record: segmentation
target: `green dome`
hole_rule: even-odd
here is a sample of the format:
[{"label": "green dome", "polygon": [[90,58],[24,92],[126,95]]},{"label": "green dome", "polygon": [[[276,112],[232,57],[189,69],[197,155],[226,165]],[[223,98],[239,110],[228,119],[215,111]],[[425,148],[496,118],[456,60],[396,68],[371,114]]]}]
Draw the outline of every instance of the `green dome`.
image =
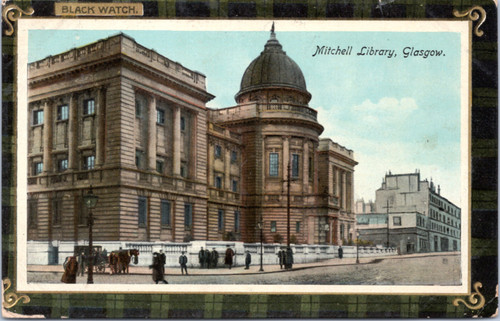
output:
[{"label": "green dome", "polygon": [[257,90],[264,89],[271,87],[283,87],[298,90],[309,96],[311,95],[307,92],[305,80],[302,72],[300,68],[291,58],[287,56],[285,51],[282,50],[282,46],[276,38],[274,31],[271,31],[271,37],[267,42],[263,51],[257,58],[252,61],[245,71],[241,82],[240,89],[236,97],[249,92]]}]

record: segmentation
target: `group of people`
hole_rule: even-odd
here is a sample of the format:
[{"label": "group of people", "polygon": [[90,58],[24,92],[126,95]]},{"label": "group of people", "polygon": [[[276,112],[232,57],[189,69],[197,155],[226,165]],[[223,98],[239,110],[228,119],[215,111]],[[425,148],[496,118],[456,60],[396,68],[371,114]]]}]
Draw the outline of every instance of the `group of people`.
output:
[{"label": "group of people", "polygon": [[293,253],[292,248],[288,247],[285,249],[281,249],[277,254],[280,267],[280,269],[284,269],[283,268],[287,269],[287,270],[292,268],[294,262],[293,257]]},{"label": "group of people", "polygon": [[148,266],[153,270],[152,275],[153,281],[155,281],[157,285],[159,282],[163,282],[164,284],[168,284],[164,277],[165,271],[166,256],[163,252],[161,249],[158,254],[158,252],[154,252],[153,255],[152,265]]},{"label": "group of people", "polygon": [[213,250],[211,251],[207,249],[204,250],[202,246],[198,254],[198,255],[200,266],[200,268],[205,268],[207,269],[212,268],[216,268],[218,263],[219,255],[215,248],[211,249]]}]

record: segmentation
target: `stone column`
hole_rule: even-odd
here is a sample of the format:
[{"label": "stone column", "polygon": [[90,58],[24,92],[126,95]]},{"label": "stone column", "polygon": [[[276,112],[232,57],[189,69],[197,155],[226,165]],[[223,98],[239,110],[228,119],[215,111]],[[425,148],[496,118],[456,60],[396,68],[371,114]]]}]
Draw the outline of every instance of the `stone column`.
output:
[{"label": "stone column", "polygon": [[308,140],[306,139],[304,140],[303,149],[303,192],[307,193],[308,192],[309,180],[309,147]]},{"label": "stone column", "polygon": [[288,165],[290,160],[289,141],[290,137],[289,136],[285,136],[284,138],[283,136],[283,156],[282,165],[283,163],[282,169],[283,185],[283,189],[285,192],[287,188],[287,184],[286,180],[288,179]]},{"label": "stone column", "polygon": [[52,159],[53,139],[53,118],[52,113],[54,105],[52,101],[45,100],[44,103],[43,137],[43,147],[44,145],[43,154],[43,172],[48,173],[53,171]]},{"label": "stone column", "polygon": [[148,134],[147,151],[148,165],[148,169],[152,171],[156,170],[156,140],[157,136],[156,123],[157,114],[156,107],[156,96],[150,96],[148,100],[148,128],[147,132]]},{"label": "stone column", "polygon": [[106,87],[100,87],[98,91],[97,97],[96,116],[96,166],[100,167],[104,164],[105,134],[105,103]]},{"label": "stone column", "polygon": [[179,106],[175,106],[173,112],[173,176],[180,176],[180,169],[181,149],[180,151],[181,145],[181,134],[180,121],[181,115]]},{"label": "stone column", "polygon": [[72,93],[70,97],[69,108],[68,136],[68,165],[69,169],[76,170],[78,169],[78,156],[77,152],[78,136],[78,108],[77,95]]},{"label": "stone column", "polygon": [[194,114],[186,120],[188,128],[190,132],[190,146],[189,173],[188,177],[196,179],[197,177],[197,165],[198,145],[197,143],[198,139],[197,135],[198,135],[198,114]]}]

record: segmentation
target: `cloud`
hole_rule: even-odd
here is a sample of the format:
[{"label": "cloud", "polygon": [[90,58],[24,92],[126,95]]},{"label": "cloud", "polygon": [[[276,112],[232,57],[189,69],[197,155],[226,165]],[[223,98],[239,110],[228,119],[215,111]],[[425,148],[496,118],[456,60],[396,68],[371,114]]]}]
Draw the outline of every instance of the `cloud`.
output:
[{"label": "cloud", "polygon": [[359,119],[369,124],[378,124],[396,121],[401,121],[409,117],[412,112],[418,109],[416,101],[412,98],[405,97],[400,99],[392,97],[384,97],[375,103],[368,98],[359,105],[353,107],[352,110],[357,117]]}]

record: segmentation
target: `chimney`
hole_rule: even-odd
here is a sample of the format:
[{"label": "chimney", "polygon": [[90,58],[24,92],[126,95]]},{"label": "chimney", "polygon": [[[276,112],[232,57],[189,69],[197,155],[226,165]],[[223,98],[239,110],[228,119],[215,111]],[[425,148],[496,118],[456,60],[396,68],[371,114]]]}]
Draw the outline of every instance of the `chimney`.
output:
[{"label": "chimney", "polygon": [[440,185],[438,185],[438,192],[437,192],[439,196],[440,194]]}]

